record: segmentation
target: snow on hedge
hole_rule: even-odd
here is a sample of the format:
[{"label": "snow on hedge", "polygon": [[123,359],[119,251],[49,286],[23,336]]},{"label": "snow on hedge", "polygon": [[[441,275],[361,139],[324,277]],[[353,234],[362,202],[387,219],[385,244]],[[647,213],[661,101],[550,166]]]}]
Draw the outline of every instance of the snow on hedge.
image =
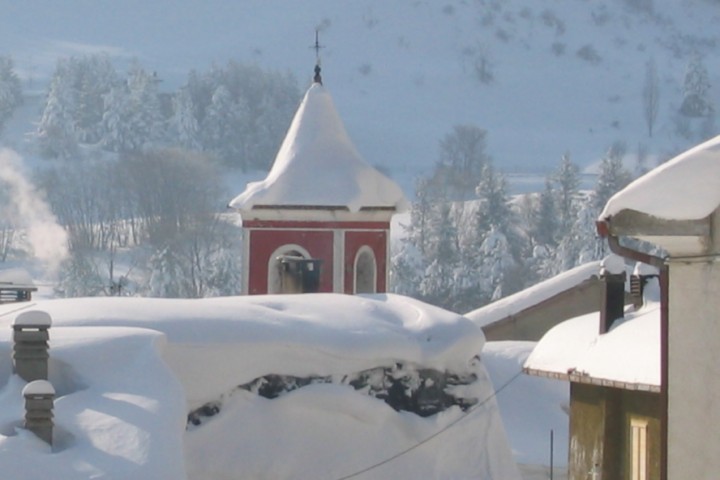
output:
[{"label": "snow on hedge", "polygon": [[[358,478],[467,478],[512,479],[518,475],[494,399],[492,385],[478,356],[485,342],[481,330],[466,318],[408,298],[392,295],[357,296],[320,294],[288,296],[263,296],[186,300],[131,298],[64,299],[39,302],[35,307],[51,314],[51,380],[58,391],[55,415],[60,441],[52,454],[18,426],[22,415],[19,394],[23,383],[5,367],[0,373],[5,385],[0,392],[0,443],[17,455],[13,465],[18,478],[55,477],[56,468],[66,478],[184,478],[183,457],[189,479],[213,478],[338,479],[375,464],[418,444],[422,446]],[[9,360],[11,315],[1,317],[6,327],[0,346],[0,354]],[[435,402],[429,416],[422,417],[404,406]],[[267,382],[276,383],[273,396],[258,394]],[[422,443],[447,426],[448,430]],[[21,467],[28,460],[34,468]]]}]

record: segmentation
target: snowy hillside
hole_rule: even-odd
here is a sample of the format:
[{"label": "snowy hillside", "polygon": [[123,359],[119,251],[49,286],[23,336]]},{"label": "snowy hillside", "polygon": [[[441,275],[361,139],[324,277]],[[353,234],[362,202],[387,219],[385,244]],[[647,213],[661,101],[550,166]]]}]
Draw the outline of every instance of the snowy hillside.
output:
[{"label": "snowy hillside", "polygon": [[[303,2],[246,0],[198,2],[164,0],[150,3],[128,0],[114,4],[40,1],[9,4],[4,13],[6,23],[0,33],[4,54],[12,54],[27,91],[44,91],[58,57],[106,52],[122,67],[134,58],[162,79],[162,87],[170,91],[185,83],[190,69],[205,70],[213,63],[222,64],[231,59],[294,74],[303,89],[312,75],[314,29],[319,28],[325,79],[359,151],[372,163],[389,167],[397,177],[421,174],[437,157],[438,140],[456,124],[474,124],[488,131],[488,149],[498,166],[508,171],[548,171],[567,150],[579,165],[591,165],[616,141],[625,142],[631,155],[640,149],[663,160],[714,132],[716,112],[701,125],[678,117],[686,66],[696,52],[709,70],[711,104],[718,104],[720,76],[717,59],[717,26],[720,10],[716,2],[701,0],[614,0],[606,2],[580,2],[576,0],[500,1],[496,0],[394,1],[365,0],[352,2],[317,0]],[[643,112],[642,92],[646,82],[646,63],[652,60],[656,66],[659,104],[654,136],[650,137]]]}]

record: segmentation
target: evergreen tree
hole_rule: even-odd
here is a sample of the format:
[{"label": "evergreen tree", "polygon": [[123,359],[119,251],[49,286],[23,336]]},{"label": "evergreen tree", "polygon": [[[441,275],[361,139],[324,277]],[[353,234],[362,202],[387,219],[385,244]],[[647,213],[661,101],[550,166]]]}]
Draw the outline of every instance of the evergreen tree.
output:
[{"label": "evergreen tree", "polygon": [[553,180],[556,186],[556,201],[558,216],[558,225],[561,235],[568,231],[575,220],[577,207],[576,204],[578,199],[580,182],[578,166],[571,161],[570,153],[565,153],[562,158],[559,166],[553,177]]},{"label": "evergreen tree", "polygon": [[556,244],[556,238],[558,231],[558,226],[557,211],[555,205],[555,193],[552,185],[549,179],[546,179],[544,191],[540,193],[537,199],[535,210],[531,227],[531,234],[536,244],[552,246]]},{"label": "evergreen tree", "polygon": [[41,152],[44,156],[68,158],[77,154],[78,143],[75,128],[74,113],[76,96],[68,77],[65,61],[61,60],[51,81],[45,107],[36,132]]},{"label": "evergreen tree", "polygon": [[20,81],[15,72],[13,62],[10,57],[0,56],[0,131],[11,116],[13,112],[22,102],[22,93]]},{"label": "evergreen tree", "polygon": [[710,115],[714,109],[710,96],[710,84],[708,71],[698,54],[694,54],[691,58],[686,69],[683,85],[683,99],[680,110],[683,115],[690,117],[704,117]]},{"label": "evergreen tree", "polygon": [[447,134],[440,142],[440,157],[435,169],[435,175],[439,181],[445,182],[449,189],[449,195],[452,200],[463,201],[471,199],[475,188],[481,180],[483,167],[490,161],[485,149],[487,131],[472,125],[455,125],[451,133]]},{"label": "evergreen tree", "polygon": [[429,243],[427,258],[430,259],[420,286],[420,292],[424,299],[431,303],[447,308],[451,307],[455,293],[455,273],[458,257],[455,245],[455,240],[457,236],[450,214],[450,206],[448,202],[442,202],[433,218],[430,226]]},{"label": "evergreen tree", "polygon": [[480,181],[476,188],[476,194],[479,200],[478,207],[476,214],[476,241],[483,242],[487,233],[493,228],[498,231],[507,234],[509,230],[509,225],[511,218],[511,211],[508,203],[507,188],[507,182],[505,178],[501,173],[497,173],[492,165],[488,163],[483,167]]},{"label": "evergreen tree", "polygon": [[648,135],[652,137],[654,127],[657,117],[659,106],[659,83],[657,69],[654,60],[650,59],[646,64],[645,81],[642,92],[643,104],[643,114],[648,130]]},{"label": "evergreen tree", "polygon": [[191,150],[199,150],[201,146],[201,141],[199,137],[199,127],[191,94],[188,87],[185,87],[180,89],[173,99],[174,114],[172,120],[177,136],[177,141],[183,148]]},{"label": "evergreen tree", "polygon": [[626,150],[624,144],[616,142],[609,150],[601,162],[600,171],[594,191],[594,206],[598,214],[604,207],[610,197],[623,188],[632,180],[632,174],[623,166],[623,159]]},{"label": "evergreen tree", "polygon": [[204,146],[206,151],[213,152],[224,164],[239,166],[244,172],[249,166],[244,150],[251,140],[247,135],[248,130],[247,126],[249,115],[243,99],[234,100],[229,91],[224,85],[219,85],[212,96],[210,104],[207,109],[202,128]]},{"label": "evergreen tree", "polygon": [[103,134],[102,144],[105,149],[114,152],[122,152],[130,149],[128,145],[132,142],[128,139],[131,135],[129,128],[128,119],[129,115],[128,108],[128,93],[125,85],[117,85],[110,90],[103,98],[104,102],[104,110],[102,122],[104,135]]},{"label": "evergreen tree", "polygon": [[103,135],[102,122],[104,111],[104,98],[118,82],[119,78],[112,64],[106,55],[94,55],[78,59],[71,59],[73,83],[76,87],[76,100],[73,111],[73,116],[78,140],[82,143],[94,144],[100,141]]}]

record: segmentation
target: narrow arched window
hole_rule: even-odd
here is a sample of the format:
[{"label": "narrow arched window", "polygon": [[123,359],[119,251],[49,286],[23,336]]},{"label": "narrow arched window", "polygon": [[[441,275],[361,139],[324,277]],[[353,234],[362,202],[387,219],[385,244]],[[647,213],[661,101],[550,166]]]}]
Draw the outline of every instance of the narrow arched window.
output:
[{"label": "narrow arched window", "polygon": [[355,293],[376,293],[377,277],[377,269],[375,256],[373,250],[367,246],[361,247],[356,255],[354,265],[354,289]]}]

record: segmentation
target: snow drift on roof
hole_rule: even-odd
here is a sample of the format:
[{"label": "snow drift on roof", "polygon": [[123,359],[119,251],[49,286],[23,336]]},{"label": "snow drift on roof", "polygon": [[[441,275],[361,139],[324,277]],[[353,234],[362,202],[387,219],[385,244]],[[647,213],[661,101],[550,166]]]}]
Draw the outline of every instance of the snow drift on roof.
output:
[{"label": "snow drift on roof", "polygon": [[[336,294],[308,294],[180,300],[116,297],[40,301],[36,306],[52,315],[50,380],[56,388],[55,421],[58,440],[52,451],[21,428],[23,381],[11,372],[10,361],[0,362],[0,447],[4,477],[16,479],[61,478],[70,480],[91,478],[176,479],[206,479],[254,478],[293,479],[340,478],[374,465],[412,446],[419,447],[365,475],[374,479],[420,478],[432,480],[455,478],[519,479],[495,403],[493,387],[478,356],[485,340],[480,329],[462,316],[398,295],[353,296]],[[394,408],[341,380],[345,375],[376,367],[396,367],[409,372],[407,388],[420,388],[420,369],[429,368],[473,376],[474,382],[453,386],[459,395],[483,402],[468,416],[456,405],[426,419]],[[332,375],[337,381],[307,385],[270,400],[238,386],[267,373],[295,376]],[[0,316],[0,358],[11,358],[12,315]],[[188,411],[206,403],[220,406],[199,425],[185,430]],[[0,307],[2,313],[12,312],[15,304]]]},{"label": "snow drift on roof", "polygon": [[334,106],[331,96],[322,85],[315,83],[308,90],[294,118],[268,175],[264,180],[248,184],[246,190],[230,202],[229,207],[247,211],[258,205],[324,206],[345,207],[354,212],[363,207],[393,207],[400,211],[406,209],[407,201],[399,186],[367,163],[360,155],[352,143]]},{"label": "snow drift on roof", "polygon": [[645,288],[646,294],[646,304],[636,312],[626,312],[624,320],[617,321],[607,333],[600,335],[599,330],[599,313],[593,313],[574,318],[558,325],[545,334],[525,364],[525,368],[563,375],[573,373],[599,379],[634,384],[660,386],[660,317],[659,286],[656,279],[649,281]]},{"label": "snow drift on roof", "polygon": [[634,181],[625,188],[610,198],[599,218],[603,220],[624,210],[633,210],[666,220],[692,220],[704,218],[713,212],[720,204],[720,135],[685,152]]}]

